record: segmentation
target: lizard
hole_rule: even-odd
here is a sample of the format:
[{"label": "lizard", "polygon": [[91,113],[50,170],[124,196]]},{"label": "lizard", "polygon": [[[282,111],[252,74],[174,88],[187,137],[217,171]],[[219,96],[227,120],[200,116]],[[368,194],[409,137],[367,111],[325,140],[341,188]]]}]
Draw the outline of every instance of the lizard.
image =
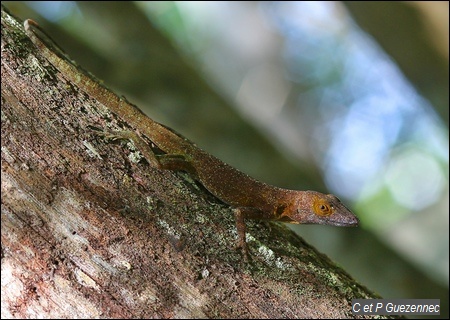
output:
[{"label": "lizard", "polygon": [[119,97],[85,73],[75,63],[63,56],[62,51],[53,43],[54,47],[60,50],[56,53],[34,32],[34,28],[45,34],[33,20],[29,19],[24,22],[25,33],[48,61],[86,93],[107,107],[136,129],[139,134],[147,137],[163,154],[156,154],[148,143],[134,131],[102,132],[106,138],[117,139],[130,139],[152,167],[160,169],[171,170],[182,170],[191,174],[213,195],[233,208],[238,236],[238,246],[243,250],[245,261],[248,257],[248,249],[246,241],[246,228],[245,219],[271,220],[295,224],[317,224],[337,226],[358,226],[360,220],[335,195],[322,193],[315,191],[304,191],[284,189],[261,182],[236,169],[198,147],[193,143],[171,129],[146,116],[142,112],[123,97]]}]

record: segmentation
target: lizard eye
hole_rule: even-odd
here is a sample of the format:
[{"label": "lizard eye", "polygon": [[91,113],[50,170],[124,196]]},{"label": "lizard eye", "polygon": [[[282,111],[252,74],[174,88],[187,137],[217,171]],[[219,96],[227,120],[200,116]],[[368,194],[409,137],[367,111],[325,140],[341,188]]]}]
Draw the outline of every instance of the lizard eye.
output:
[{"label": "lizard eye", "polygon": [[334,210],[333,206],[328,203],[329,202],[324,199],[316,199],[314,202],[313,207],[314,213],[320,216],[328,216],[332,214]]}]

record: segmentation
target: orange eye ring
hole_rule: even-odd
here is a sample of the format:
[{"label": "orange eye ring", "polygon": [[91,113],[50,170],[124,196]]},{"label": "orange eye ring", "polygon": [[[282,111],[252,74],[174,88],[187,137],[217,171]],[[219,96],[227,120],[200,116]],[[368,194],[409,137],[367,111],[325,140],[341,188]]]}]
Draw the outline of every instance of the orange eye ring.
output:
[{"label": "orange eye ring", "polygon": [[314,200],[313,209],[315,213],[316,214],[320,216],[328,216],[332,214],[333,214],[334,210],[333,206],[329,204],[329,202],[328,201],[324,199],[319,198]]}]

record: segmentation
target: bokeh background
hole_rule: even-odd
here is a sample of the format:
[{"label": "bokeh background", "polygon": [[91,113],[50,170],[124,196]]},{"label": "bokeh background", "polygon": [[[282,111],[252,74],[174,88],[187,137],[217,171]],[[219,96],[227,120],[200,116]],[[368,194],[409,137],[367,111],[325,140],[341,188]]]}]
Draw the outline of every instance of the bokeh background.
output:
[{"label": "bokeh background", "polygon": [[177,130],[211,153],[257,178],[280,187],[315,190],[335,194],[357,213],[361,221],[361,228],[353,229],[319,226],[293,226],[300,235],[343,267],[361,283],[385,298],[441,298],[441,317],[448,317],[449,269],[449,68],[448,2],[111,2],[5,2],[4,6],[20,19],[35,19],[73,59],[117,92],[124,95],[153,118]]}]

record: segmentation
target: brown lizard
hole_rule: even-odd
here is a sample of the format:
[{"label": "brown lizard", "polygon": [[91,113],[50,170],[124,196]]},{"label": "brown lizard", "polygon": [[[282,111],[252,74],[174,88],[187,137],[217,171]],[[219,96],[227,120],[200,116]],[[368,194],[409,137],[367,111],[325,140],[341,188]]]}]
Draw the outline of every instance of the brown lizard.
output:
[{"label": "brown lizard", "polygon": [[34,20],[26,20],[24,24],[25,30],[30,39],[40,50],[46,59],[58,69],[65,76],[75,83],[85,92],[102,103],[152,141],[164,154],[156,156],[151,147],[136,133],[131,131],[124,131],[102,134],[109,138],[131,139],[150,164],[156,168],[172,170],[184,170],[191,174],[208,190],[219,199],[233,207],[239,240],[239,245],[247,258],[248,250],[245,238],[245,219],[265,219],[297,224],[318,224],[338,226],[357,226],[359,222],[357,217],[335,196],[330,194],[324,194],[314,191],[300,191],[278,188],[256,180],[204,151],[188,140],[161,124],[149,118],[124,99],[117,96],[89,76],[81,73],[77,66],[52,51],[34,31],[32,27],[40,28]]}]

